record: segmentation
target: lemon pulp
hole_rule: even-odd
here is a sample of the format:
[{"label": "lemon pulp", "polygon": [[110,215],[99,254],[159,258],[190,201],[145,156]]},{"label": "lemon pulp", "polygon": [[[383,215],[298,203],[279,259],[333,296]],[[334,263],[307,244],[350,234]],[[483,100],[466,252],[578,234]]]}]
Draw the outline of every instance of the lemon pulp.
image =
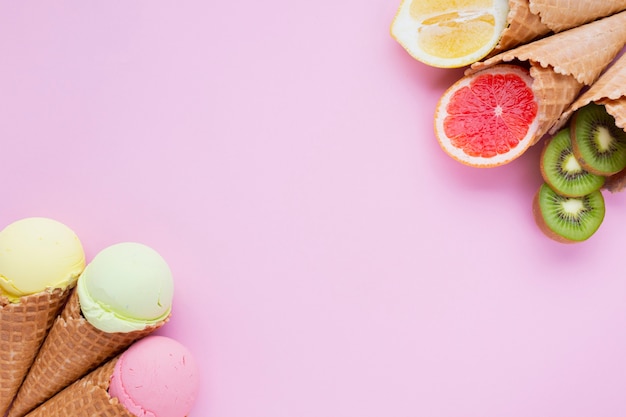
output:
[{"label": "lemon pulp", "polygon": [[492,15],[484,14],[473,15],[469,18],[458,13],[454,13],[425,20],[419,29],[419,40],[420,48],[432,55],[437,55],[444,58],[460,58],[478,51],[492,38],[495,30],[495,20]]},{"label": "lemon pulp", "polygon": [[391,34],[413,57],[429,65],[441,67],[459,67],[473,63],[487,55],[496,45],[506,25],[506,19],[509,9],[508,0],[403,0],[392,24]]}]

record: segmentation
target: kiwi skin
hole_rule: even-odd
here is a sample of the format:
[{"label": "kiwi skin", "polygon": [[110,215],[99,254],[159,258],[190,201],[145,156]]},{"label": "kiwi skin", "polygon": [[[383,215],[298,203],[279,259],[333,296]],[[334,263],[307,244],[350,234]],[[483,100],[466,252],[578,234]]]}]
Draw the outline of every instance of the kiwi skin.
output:
[{"label": "kiwi skin", "polygon": [[[587,240],[590,237],[597,231],[597,227],[588,237],[578,240],[570,239],[554,231],[547,223],[542,213],[539,201],[541,192],[545,186],[548,190],[550,187],[544,182],[535,193],[532,204],[532,210],[534,219],[537,225],[544,235],[555,241],[568,244],[577,243]],[[603,212],[599,223],[601,224],[605,214]],[[550,190],[557,194],[554,190]],[[600,190],[595,192],[600,193]]]},{"label": "kiwi skin", "polygon": [[[604,170],[594,166],[591,159],[588,161],[583,154],[579,141],[583,139],[578,137],[579,120],[589,116],[589,114],[595,114],[605,119],[604,121],[609,122],[609,126],[603,126],[610,131],[612,136],[619,136],[624,134],[621,129],[615,126],[614,118],[606,112],[603,105],[592,102],[577,110],[573,115],[570,124],[570,134],[572,145],[572,149],[575,156],[580,165],[587,171],[593,174],[607,177],[616,174],[626,166],[626,160],[622,160],[622,166],[614,170]],[[622,151],[621,155],[625,155]]]},{"label": "kiwi skin", "polygon": [[547,224],[542,214],[539,202],[540,189],[538,189],[534,196],[532,203],[532,210],[534,219],[538,227],[543,233],[544,235],[553,240],[560,243],[569,244],[578,243],[578,241],[571,240],[564,237],[553,231]]}]

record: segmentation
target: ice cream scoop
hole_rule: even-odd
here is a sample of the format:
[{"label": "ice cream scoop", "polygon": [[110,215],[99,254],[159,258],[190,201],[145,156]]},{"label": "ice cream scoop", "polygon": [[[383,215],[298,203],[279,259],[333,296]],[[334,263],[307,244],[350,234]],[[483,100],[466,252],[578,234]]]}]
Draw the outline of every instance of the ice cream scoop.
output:
[{"label": "ice cream scoop", "polygon": [[87,266],[78,280],[77,293],[82,312],[86,320],[96,328],[105,332],[129,332],[144,329],[165,319],[170,314],[173,295],[173,278],[168,264],[155,250],[143,244],[132,242],[124,242],[107,247],[95,256]]},{"label": "ice cream scoop", "polygon": [[0,231],[0,293],[13,302],[17,302],[21,297],[41,292],[49,288],[65,288],[74,284],[85,267],[85,254],[80,240],[72,230],[58,221],[42,217],[30,217],[13,222]]},{"label": "ice cream scoop", "polygon": [[4,354],[0,359],[0,416],[6,412],[33,362],[55,319],[65,303],[85,265],[85,257],[81,242],[72,230],[58,221],[41,217],[31,217],[18,220],[8,225],[0,231],[0,324],[0,338]]},{"label": "ice cream scoop", "polygon": [[183,417],[188,416],[199,394],[199,369],[190,351],[179,342],[166,336],[147,336],[133,344],[125,351],[67,387],[27,414],[26,417],[63,417],[72,416],[109,417]]},{"label": "ice cream scoop", "polygon": [[109,393],[111,397],[117,398],[124,407],[132,414],[139,417],[182,417],[187,416],[193,405],[198,394],[199,377],[196,362],[188,349],[176,340],[163,336],[149,336],[131,345],[128,350],[121,355],[116,363],[110,380]]},{"label": "ice cream scoop", "polygon": [[151,334],[169,320],[173,295],[173,281],[171,272],[165,260],[153,249],[143,244],[131,242],[124,242],[107,247],[97,254],[79,277],[76,289],[70,296],[51,328],[16,396],[9,412],[9,417],[20,417],[52,397],[62,389],[128,348],[132,343]]}]

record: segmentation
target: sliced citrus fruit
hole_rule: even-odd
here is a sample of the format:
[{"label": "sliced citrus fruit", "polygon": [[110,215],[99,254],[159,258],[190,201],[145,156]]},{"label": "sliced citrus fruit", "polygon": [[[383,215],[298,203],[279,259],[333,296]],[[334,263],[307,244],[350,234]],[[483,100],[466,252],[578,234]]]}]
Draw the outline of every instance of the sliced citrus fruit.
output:
[{"label": "sliced citrus fruit", "polygon": [[478,167],[492,167],[505,164],[522,155],[533,142],[538,129],[538,104],[531,88],[533,80],[528,71],[520,66],[503,64],[491,67],[462,78],[452,85],[441,97],[435,110],[435,134],[443,150],[453,158],[467,165]]},{"label": "sliced citrus fruit", "polygon": [[404,47],[411,56],[428,65],[445,68],[462,67],[477,61],[484,57],[495,48],[507,23],[509,0],[403,0],[391,25],[391,36]]}]

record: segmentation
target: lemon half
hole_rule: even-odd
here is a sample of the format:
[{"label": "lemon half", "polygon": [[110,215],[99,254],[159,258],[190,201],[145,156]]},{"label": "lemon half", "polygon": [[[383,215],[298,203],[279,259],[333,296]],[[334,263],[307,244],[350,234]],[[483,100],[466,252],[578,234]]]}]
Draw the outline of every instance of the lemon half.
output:
[{"label": "lemon half", "polygon": [[456,68],[466,66],[482,59],[494,49],[507,25],[507,17],[509,10],[509,0],[403,0],[391,25],[391,35],[398,42],[416,59],[430,66],[445,68]]}]

